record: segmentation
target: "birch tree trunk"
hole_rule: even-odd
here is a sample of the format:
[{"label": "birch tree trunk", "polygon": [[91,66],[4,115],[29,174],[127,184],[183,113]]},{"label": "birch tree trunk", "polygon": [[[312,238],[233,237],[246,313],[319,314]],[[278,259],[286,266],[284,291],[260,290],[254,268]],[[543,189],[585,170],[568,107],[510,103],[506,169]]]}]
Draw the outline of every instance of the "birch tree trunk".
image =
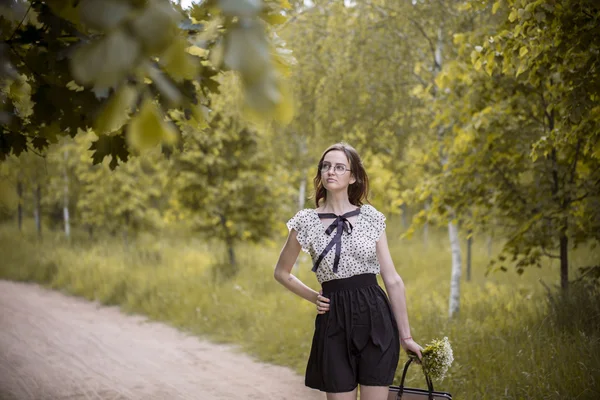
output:
[{"label": "birch tree trunk", "polygon": [[69,206],[69,184],[67,168],[68,156],[68,151],[66,148],[64,151],[64,168],[63,172],[64,176],[64,198],[63,211],[64,223],[65,235],[68,240],[70,237],[70,229]]},{"label": "birch tree trunk", "polygon": [[471,277],[472,257],[472,251],[473,233],[472,229],[469,229],[467,233],[468,237],[467,238],[467,252],[466,273],[466,279],[467,281],[471,281]]},{"label": "birch tree trunk", "polygon": [[461,262],[460,243],[458,235],[458,229],[456,223],[453,222],[453,211],[448,226],[448,230],[452,256],[452,265],[450,285],[449,308],[449,317],[451,318],[458,314],[460,307],[460,292],[461,268]]},{"label": "birch tree trunk", "polygon": [[[454,221],[456,216],[454,210],[448,208],[448,218],[449,216],[448,229],[452,258],[452,264],[450,284],[449,309],[449,317],[451,318],[459,313],[460,306],[460,282],[462,270],[462,265],[460,243],[458,235],[458,226]],[[443,20],[438,27],[436,44],[434,54],[434,79],[442,69],[443,63]],[[442,143],[444,133],[443,128],[438,129],[438,140]],[[442,153],[439,158],[444,166],[447,162],[447,155]]]}]

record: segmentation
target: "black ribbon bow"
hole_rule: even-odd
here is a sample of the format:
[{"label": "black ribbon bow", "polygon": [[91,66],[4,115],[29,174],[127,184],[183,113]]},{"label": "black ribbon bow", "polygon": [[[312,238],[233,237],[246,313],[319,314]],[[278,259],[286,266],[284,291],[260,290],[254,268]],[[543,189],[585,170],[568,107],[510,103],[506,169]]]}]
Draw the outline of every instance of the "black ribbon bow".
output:
[{"label": "black ribbon bow", "polygon": [[343,231],[346,231],[349,235],[352,231],[353,227],[347,218],[360,214],[360,208],[339,216],[332,213],[318,213],[319,218],[336,218],[325,231],[329,236],[336,229],[336,234],[320,255],[314,264],[312,271],[316,272],[322,260],[333,247],[336,245],[333,272],[337,273],[341,252],[342,241],[341,240]]}]

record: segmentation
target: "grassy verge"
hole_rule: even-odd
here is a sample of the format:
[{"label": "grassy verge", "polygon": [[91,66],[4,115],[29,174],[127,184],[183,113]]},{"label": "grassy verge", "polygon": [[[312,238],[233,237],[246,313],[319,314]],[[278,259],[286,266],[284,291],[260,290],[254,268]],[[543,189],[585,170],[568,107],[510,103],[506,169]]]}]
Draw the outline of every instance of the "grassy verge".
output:
[{"label": "grassy verge", "polygon": [[[315,315],[314,306],[288,293],[272,279],[272,271],[279,252],[279,244],[258,246],[242,245],[237,249],[242,271],[233,280],[225,281],[216,280],[221,249],[192,239],[141,237],[125,249],[119,240],[104,239],[91,243],[80,239],[68,244],[58,236],[46,235],[43,242],[38,243],[30,233],[20,233],[4,225],[0,230],[1,278],[39,282],[52,288],[107,304],[118,305],[127,312],[140,313],[216,341],[237,343],[246,351],[265,361],[288,366],[303,374],[309,349]],[[550,285],[558,282],[558,265],[547,265],[542,269],[530,270],[520,277],[511,272],[484,276],[487,254],[485,246],[474,248],[472,281],[462,283],[460,316],[451,322],[447,318],[447,301],[449,289],[450,255],[445,235],[432,238],[426,249],[419,239],[399,241],[393,229],[389,229],[389,239],[396,266],[406,284],[413,338],[423,345],[433,338],[448,336],[454,349],[455,362],[444,381],[436,384],[436,388],[452,392],[457,399],[594,399],[600,397],[600,313],[597,294],[578,293],[567,302],[556,298],[556,306],[549,307],[540,279]],[[318,287],[306,255],[302,254],[297,276],[312,287]],[[589,250],[571,254],[573,266],[592,265],[597,254]],[[409,376],[409,385],[425,386],[416,368]]]}]

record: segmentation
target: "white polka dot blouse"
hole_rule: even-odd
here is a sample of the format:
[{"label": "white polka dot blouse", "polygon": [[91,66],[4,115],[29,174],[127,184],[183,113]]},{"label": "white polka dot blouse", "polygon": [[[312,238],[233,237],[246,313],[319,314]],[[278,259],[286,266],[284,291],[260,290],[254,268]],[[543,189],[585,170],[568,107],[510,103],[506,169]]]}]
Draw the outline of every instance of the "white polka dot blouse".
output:
[{"label": "white polka dot blouse", "polygon": [[347,278],[356,275],[368,273],[380,274],[380,266],[376,252],[376,244],[386,227],[385,216],[371,205],[362,205],[354,224],[343,218],[333,219],[334,214],[328,214],[331,218],[322,220],[315,209],[304,209],[299,211],[286,223],[289,230],[294,229],[297,233],[297,239],[304,251],[310,254],[319,283],[335,279]]}]

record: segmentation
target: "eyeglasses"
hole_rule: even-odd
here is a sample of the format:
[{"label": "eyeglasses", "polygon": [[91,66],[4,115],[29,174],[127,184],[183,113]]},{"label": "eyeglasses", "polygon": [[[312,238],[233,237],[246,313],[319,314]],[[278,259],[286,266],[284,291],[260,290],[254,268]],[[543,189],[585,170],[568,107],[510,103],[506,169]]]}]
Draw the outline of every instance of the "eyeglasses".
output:
[{"label": "eyeglasses", "polygon": [[[334,168],[334,173],[337,175],[343,175],[346,171],[350,171],[350,168],[347,167],[343,164],[336,164],[332,167]],[[332,165],[328,162],[323,162],[321,165],[320,169],[321,173],[326,173],[331,169]]]}]

